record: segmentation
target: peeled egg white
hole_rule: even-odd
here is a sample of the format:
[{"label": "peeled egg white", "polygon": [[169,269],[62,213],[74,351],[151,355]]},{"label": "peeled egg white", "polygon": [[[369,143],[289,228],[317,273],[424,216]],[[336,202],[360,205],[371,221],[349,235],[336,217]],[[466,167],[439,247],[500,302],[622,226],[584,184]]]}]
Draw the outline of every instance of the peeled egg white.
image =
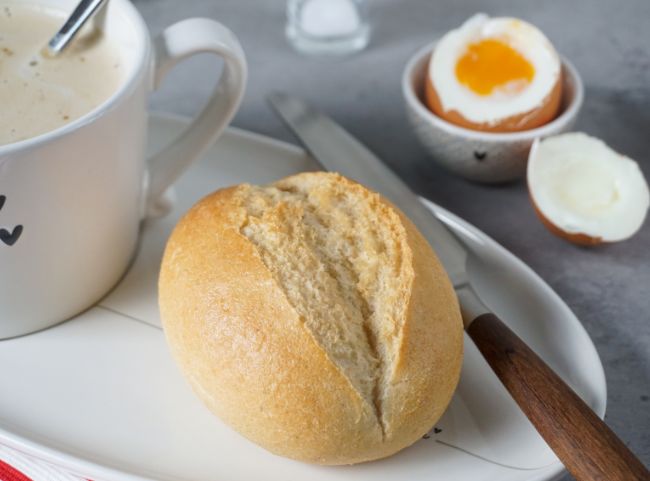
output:
[{"label": "peeled egg white", "polygon": [[564,134],[535,141],[530,151],[527,172],[527,178],[531,199],[538,213],[546,225],[556,234],[580,244],[594,244],[620,241],[631,237],[643,225],[650,203],[650,195],[647,183],[637,163],[631,159],[613,151],[602,140],[577,132]]}]

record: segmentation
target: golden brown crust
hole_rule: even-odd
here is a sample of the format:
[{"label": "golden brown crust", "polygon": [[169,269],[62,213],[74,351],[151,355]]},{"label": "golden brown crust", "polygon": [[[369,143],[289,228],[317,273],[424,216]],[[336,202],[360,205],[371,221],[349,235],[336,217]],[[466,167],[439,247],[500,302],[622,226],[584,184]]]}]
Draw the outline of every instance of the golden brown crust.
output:
[{"label": "golden brown crust", "polygon": [[423,436],[442,415],[448,404],[459,380],[463,351],[463,330],[458,301],[448,276],[428,243],[412,223],[398,210],[407,234],[409,244],[413,251],[413,264],[415,276],[409,301],[408,321],[404,328],[401,354],[394,381],[393,392],[385,408],[401,427],[399,443],[408,446]]},{"label": "golden brown crust", "polygon": [[468,129],[486,132],[515,132],[528,130],[542,126],[551,121],[559,114],[562,95],[562,77],[560,76],[549,94],[536,109],[506,118],[494,123],[476,123],[468,120],[459,112],[455,110],[446,111],[443,106],[427,70],[427,75],[425,79],[425,102],[427,106],[434,114],[451,123]]},{"label": "golden brown crust", "polygon": [[[168,242],[161,269],[159,284],[160,309],[165,331],[172,353],[195,391],[213,413],[246,437],[274,453],[303,461],[322,464],[349,464],[385,457],[415,442],[432,427],[447,406],[458,380],[462,358],[462,325],[457,301],[449,281],[434,253],[413,225],[399,213],[411,250],[415,274],[402,335],[402,344],[384,411],[391,428],[390,434],[384,437],[372,407],[360,395],[313,338],[262,260],[254,245],[239,231],[246,213],[235,194],[246,185],[218,191],[199,202],[179,222]],[[336,174],[312,173],[304,176],[331,176]],[[358,188],[356,184],[340,176],[339,180]]]}]

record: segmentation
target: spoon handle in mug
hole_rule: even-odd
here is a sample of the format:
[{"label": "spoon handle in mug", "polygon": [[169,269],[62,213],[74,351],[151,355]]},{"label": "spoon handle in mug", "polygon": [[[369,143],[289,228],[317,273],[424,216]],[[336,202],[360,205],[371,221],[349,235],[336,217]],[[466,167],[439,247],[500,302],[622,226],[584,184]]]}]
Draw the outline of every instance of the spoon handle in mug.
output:
[{"label": "spoon handle in mug", "polygon": [[545,362],[494,314],[486,313],[479,316],[470,323],[466,330],[484,357],[521,409],[568,470],[579,481],[650,481],[650,473],[641,462],[616,435],[590,408]]},{"label": "spoon handle in mug", "polygon": [[61,28],[50,40],[47,45],[48,53],[52,55],[57,55],[69,44],[83,26],[99,9],[107,0],[81,0],[70,16]]}]

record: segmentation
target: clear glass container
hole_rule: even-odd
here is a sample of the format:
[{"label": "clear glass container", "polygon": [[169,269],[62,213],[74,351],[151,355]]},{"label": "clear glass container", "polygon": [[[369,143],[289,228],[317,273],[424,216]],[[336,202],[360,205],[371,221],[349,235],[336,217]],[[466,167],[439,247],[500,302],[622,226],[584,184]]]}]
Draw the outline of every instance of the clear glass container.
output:
[{"label": "clear glass container", "polygon": [[332,55],[352,53],[364,49],[368,43],[370,34],[366,0],[287,0],[287,17],[286,36],[290,42],[298,51],[309,54],[328,54]]}]

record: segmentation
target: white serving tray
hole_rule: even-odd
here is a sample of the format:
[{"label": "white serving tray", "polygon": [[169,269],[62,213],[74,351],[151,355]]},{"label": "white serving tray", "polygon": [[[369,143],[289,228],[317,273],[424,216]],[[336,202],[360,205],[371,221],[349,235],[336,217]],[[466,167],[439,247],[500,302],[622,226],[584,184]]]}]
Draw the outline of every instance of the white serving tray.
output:
[{"label": "white serving tray", "polygon": [[[178,219],[197,199],[222,186],[243,182],[264,183],[301,171],[317,168],[301,149],[255,134],[232,129],[177,183],[175,207],[168,217],[144,223],[141,245],[133,265],[122,281],[103,301],[76,318],[39,333],[0,342],[0,443],[59,465],[94,481],[267,480],[350,480],[538,481],[555,479],[564,473],[560,463],[513,402],[467,337],[461,383],[448,410],[428,438],[385,460],[349,467],[322,467],[308,465],[274,456],[235,433],[210,414],[193,395],[169,356],[160,327],[156,298],[158,266],[167,237]],[[530,268],[474,227],[432,203],[425,202],[476,252],[469,269],[475,286],[488,305],[523,338],[602,416],[605,410],[606,388],[602,366],[587,333],[563,301]],[[166,116],[152,116],[151,150],[163,145],[186,125],[186,120]]]}]

